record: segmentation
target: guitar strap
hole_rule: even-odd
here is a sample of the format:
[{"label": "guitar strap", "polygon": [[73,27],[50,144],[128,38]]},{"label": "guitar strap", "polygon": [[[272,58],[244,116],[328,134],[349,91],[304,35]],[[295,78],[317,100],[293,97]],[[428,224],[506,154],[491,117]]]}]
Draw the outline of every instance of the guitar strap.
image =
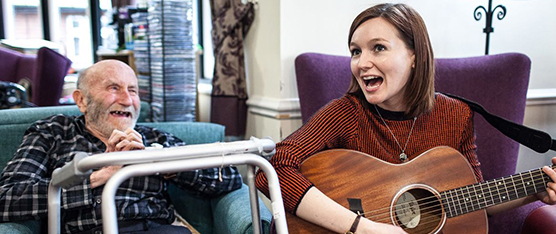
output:
[{"label": "guitar strap", "polygon": [[548,133],[521,125],[488,112],[484,107],[477,103],[455,95],[446,93],[442,93],[448,96],[462,101],[469,105],[469,106],[473,111],[482,115],[485,120],[502,133],[508,137],[533,150],[539,153],[544,153],[550,150],[556,151],[556,140],[552,139]]}]

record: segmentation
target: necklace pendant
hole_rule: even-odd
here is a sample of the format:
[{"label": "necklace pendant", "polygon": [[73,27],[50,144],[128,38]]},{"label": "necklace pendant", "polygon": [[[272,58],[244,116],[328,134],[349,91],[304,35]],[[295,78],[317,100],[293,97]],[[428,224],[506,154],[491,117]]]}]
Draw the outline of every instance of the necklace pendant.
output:
[{"label": "necklace pendant", "polygon": [[403,151],[399,156],[401,161],[402,161],[402,162],[407,160],[408,157],[407,156]]}]

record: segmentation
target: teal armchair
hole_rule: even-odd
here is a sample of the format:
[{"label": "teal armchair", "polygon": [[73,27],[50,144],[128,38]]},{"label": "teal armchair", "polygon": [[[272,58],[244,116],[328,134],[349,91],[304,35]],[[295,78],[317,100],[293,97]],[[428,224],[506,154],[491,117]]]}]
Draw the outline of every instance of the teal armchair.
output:
[{"label": "teal armchair", "polygon": [[[199,233],[253,233],[248,188],[246,184],[240,189],[220,197],[210,199],[194,196],[170,183],[168,191],[173,204],[180,215],[192,225]],[[35,121],[55,114],[80,115],[78,108],[73,106],[44,107],[0,110],[0,149],[0,170],[4,168],[6,164],[12,157],[22,140],[25,130]],[[154,127],[171,133],[184,141],[189,145],[224,141],[224,127],[218,124],[195,122],[145,122],[150,108],[147,103],[142,103],[142,110],[138,121],[138,125],[145,125]],[[13,234],[41,233],[41,230],[45,230],[46,220],[30,220],[32,221],[0,223],[0,233]],[[269,210],[259,200],[263,233],[269,233],[272,216]]]}]

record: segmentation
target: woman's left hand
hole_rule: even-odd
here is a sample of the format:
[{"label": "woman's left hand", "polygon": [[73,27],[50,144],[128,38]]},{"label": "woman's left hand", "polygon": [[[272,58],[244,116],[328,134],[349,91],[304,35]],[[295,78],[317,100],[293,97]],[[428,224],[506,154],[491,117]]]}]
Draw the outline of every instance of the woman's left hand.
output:
[{"label": "woman's left hand", "polygon": [[[556,204],[556,170],[551,168],[545,165],[542,169],[544,173],[545,173],[550,177],[552,181],[547,183],[547,187],[545,192],[538,193],[537,196],[538,199],[547,204],[553,205]],[[555,157],[553,158],[552,159],[552,163],[556,165],[556,157]]]}]

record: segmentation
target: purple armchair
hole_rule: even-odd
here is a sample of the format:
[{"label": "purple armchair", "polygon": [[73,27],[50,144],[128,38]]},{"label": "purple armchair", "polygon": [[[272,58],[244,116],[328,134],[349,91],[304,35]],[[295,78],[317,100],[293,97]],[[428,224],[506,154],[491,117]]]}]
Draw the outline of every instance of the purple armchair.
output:
[{"label": "purple armchair", "polygon": [[[449,93],[463,97],[481,104],[490,112],[501,116],[509,120],[519,123],[523,122],[531,62],[526,55],[514,53],[496,55],[450,59],[436,59],[436,74],[435,85],[437,91]],[[340,97],[346,92],[349,85],[351,74],[349,57],[310,53],[306,53],[298,56],[295,61],[295,65],[299,97],[303,122],[307,121],[310,116],[331,100]],[[476,141],[478,148],[477,152],[485,180],[511,175],[515,172],[519,148],[519,144],[499,132],[484,120],[480,115],[475,114],[475,123]],[[537,202],[489,218],[489,233],[520,233],[526,217],[533,210],[544,204]]]},{"label": "purple armchair", "polygon": [[65,77],[69,69],[72,62],[64,56],[48,48],[43,47],[38,50],[37,55],[26,55],[15,51],[0,47],[0,80],[17,83],[24,78],[30,80],[31,88],[26,91],[32,95],[29,101],[38,106],[54,106],[59,105],[59,101],[62,91]]}]

